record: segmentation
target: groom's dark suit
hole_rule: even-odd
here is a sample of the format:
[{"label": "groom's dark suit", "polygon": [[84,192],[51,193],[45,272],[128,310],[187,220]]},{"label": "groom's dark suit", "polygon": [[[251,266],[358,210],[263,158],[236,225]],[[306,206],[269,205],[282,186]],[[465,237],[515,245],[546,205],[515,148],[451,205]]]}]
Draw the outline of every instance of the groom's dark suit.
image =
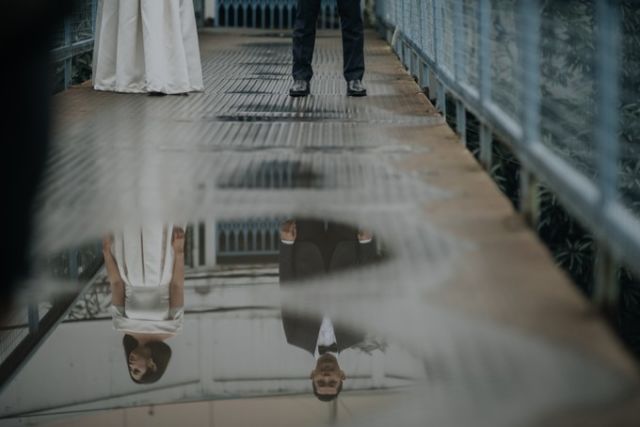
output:
[{"label": "groom's dark suit", "polygon": [[[326,227],[324,221],[306,220],[296,222],[297,238],[293,245],[281,244],[279,254],[280,286],[284,288],[294,286],[301,286],[301,280],[365,264],[373,260],[375,253],[374,243],[360,244],[357,235],[358,231],[354,228],[329,222]],[[289,344],[296,346],[314,354],[317,340],[322,321],[322,316],[303,317],[283,308],[282,313],[282,320],[286,337]],[[335,324],[334,329],[339,352],[362,341],[365,336],[345,330],[340,324]]]},{"label": "groom's dark suit", "polygon": [[[344,76],[347,81],[362,80],[364,73],[364,28],[360,0],[337,0],[338,10],[341,22],[343,51],[343,68]],[[293,36],[293,80],[301,80],[310,81],[313,75],[312,64],[316,33],[317,20],[320,12],[321,0],[298,0],[297,5]]]}]

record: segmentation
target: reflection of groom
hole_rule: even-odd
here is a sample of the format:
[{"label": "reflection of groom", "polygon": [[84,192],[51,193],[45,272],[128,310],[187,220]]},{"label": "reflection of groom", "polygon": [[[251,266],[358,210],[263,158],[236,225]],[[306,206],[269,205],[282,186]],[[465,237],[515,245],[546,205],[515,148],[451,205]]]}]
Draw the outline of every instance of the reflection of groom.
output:
[{"label": "reflection of groom", "polygon": [[[290,96],[298,97],[310,95],[310,81],[313,75],[312,64],[315,42],[317,21],[321,8],[321,0],[297,0],[297,5],[293,36],[293,69],[292,73],[294,82],[290,90]],[[347,96],[366,96],[366,90],[362,83],[364,72],[364,29],[361,8],[361,0],[337,0],[338,12],[339,12],[342,31],[343,61],[343,73],[347,83]]]},{"label": "reflection of groom", "polygon": [[[281,228],[281,242],[279,256],[280,281],[283,288],[299,285],[302,280],[367,263],[374,259],[375,249],[371,235],[366,232],[359,232],[354,228],[329,222],[312,220],[286,221]],[[329,317],[323,316],[303,316],[288,311],[285,307],[282,311],[282,320],[287,342],[305,350],[315,357],[316,361],[311,377],[314,393],[321,401],[329,401],[335,399],[342,389],[342,383],[346,378],[345,374],[340,368],[337,358],[340,352],[363,341],[364,336],[345,330],[339,325],[334,325]]]}]

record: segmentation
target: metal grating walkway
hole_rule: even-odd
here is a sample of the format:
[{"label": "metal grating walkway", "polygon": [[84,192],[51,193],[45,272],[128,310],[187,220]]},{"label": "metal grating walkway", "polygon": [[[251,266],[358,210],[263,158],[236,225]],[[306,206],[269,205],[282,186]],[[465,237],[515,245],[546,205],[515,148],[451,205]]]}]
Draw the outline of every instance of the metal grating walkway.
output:
[{"label": "metal grating walkway", "polygon": [[[427,406],[408,398],[407,411],[422,420],[434,410],[444,426],[469,422],[480,406],[494,409],[510,402],[517,406],[510,418],[501,419],[497,412],[487,418],[485,425],[512,425],[522,417],[572,413],[567,406],[606,401],[634,389],[638,383],[635,367],[599,317],[588,315],[590,310],[501,194],[397,61],[387,44],[372,33],[367,33],[365,82],[371,95],[364,99],[347,98],[341,74],[341,51],[337,32],[325,32],[318,38],[311,98],[289,99],[290,42],[276,33],[231,31],[201,34],[206,89],[204,93],[162,98],[94,92],[89,86],[75,87],[56,98],[58,118],[56,137],[40,202],[37,250],[42,256],[95,238],[126,223],[150,220],[195,221],[210,217],[226,219],[307,214],[367,225],[388,244],[395,258],[388,266],[350,279],[314,297],[353,311],[342,318],[359,326],[367,325],[392,337],[424,357],[429,381],[424,395],[434,399]],[[300,179],[285,186],[265,182],[264,169],[294,171]],[[299,304],[309,295],[290,295]],[[460,410],[453,417],[446,408]],[[366,278],[366,290],[359,285]]]}]

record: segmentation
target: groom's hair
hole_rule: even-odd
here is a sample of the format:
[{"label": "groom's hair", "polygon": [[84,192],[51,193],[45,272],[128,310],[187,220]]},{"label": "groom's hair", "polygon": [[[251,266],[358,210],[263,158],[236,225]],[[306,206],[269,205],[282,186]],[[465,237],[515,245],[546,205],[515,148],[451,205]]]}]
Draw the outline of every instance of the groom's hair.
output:
[{"label": "groom's hair", "polygon": [[321,401],[325,402],[329,402],[335,400],[338,396],[342,390],[343,382],[341,380],[338,388],[335,394],[332,395],[328,394],[318,394],[317,389],[314,382],[312,381],[313,392],[316,397]]}]

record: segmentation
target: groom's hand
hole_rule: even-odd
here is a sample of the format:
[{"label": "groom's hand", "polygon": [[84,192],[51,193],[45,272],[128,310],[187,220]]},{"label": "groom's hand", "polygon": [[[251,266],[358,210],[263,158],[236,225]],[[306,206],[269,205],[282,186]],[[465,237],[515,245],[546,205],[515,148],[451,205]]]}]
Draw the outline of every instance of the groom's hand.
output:
[{"label": "groom's hand", "polygon": [[296,240],[297,234],[296,224],[294,220],[290,220],[285,222],[281,225],[280,232],[280,237],[282,241],[293,242]]},{"label": "groom's hand", "polygon": [[371,231],[367,230],[360,230],[357,236],[360,243],[367,243],[371,242],[373,238],[373,234]]}]

